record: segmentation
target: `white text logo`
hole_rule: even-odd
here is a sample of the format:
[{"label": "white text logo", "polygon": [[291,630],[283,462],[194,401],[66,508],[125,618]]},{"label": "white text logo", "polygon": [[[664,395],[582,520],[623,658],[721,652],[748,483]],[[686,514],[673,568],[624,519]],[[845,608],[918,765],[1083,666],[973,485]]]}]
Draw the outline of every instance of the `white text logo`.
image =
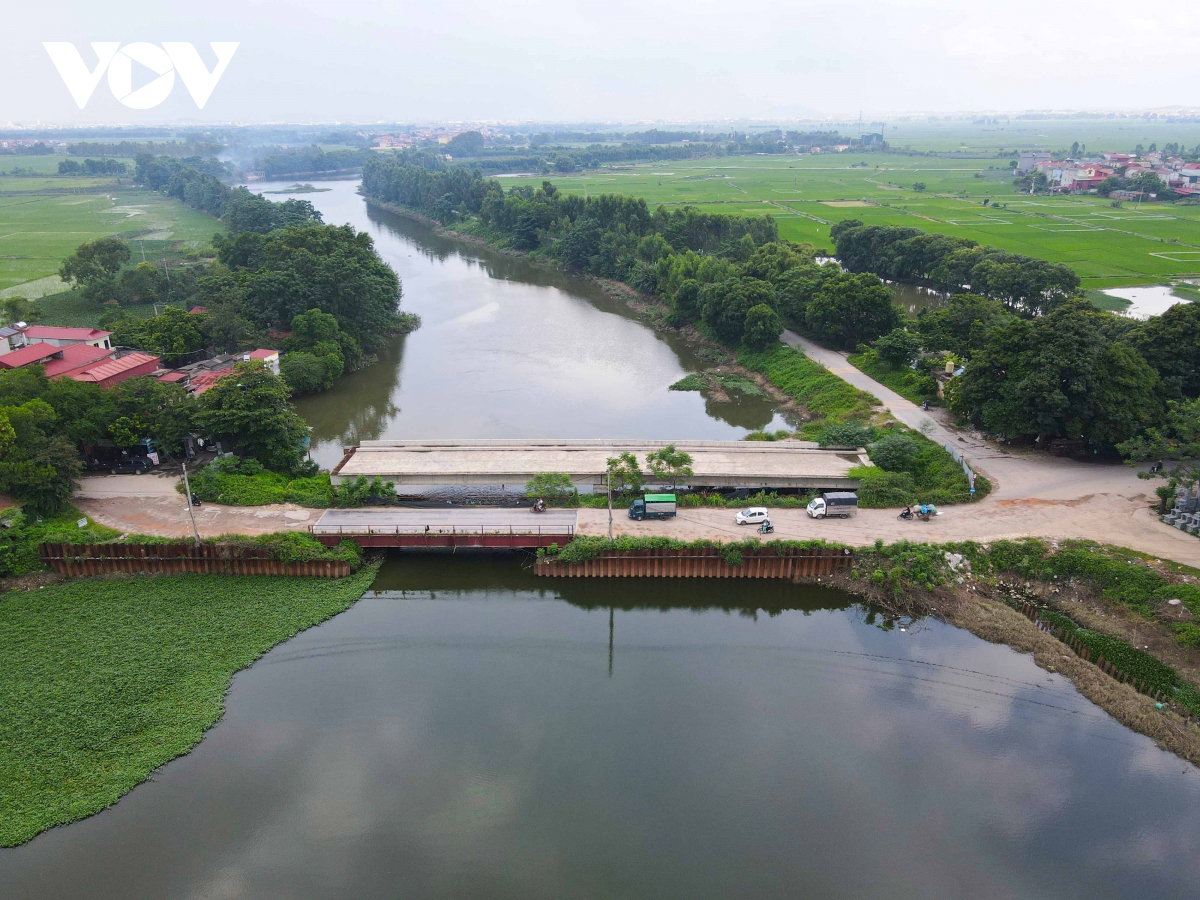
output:
[{"label": "white text logo", "polygon": [[[162,103],[171,94],[177,72],[199,109],[203,109],[238,47],[239,42],[213,42],[209,44],[217,59],[215,68],[210,72],[191,42],[164,42],[161,46],[144,42],[138,42],[122,45],[118,42],[91,42],[91,47],[97,58],[95,68],[90,70],[72,42],[44,42],[44,46],[79,108],[83,110],[106,70],[110,90],[122,104],[135,109],[150,109]],[[133,86],[133,66],[135,62],[158,76],[135,90]]]}]

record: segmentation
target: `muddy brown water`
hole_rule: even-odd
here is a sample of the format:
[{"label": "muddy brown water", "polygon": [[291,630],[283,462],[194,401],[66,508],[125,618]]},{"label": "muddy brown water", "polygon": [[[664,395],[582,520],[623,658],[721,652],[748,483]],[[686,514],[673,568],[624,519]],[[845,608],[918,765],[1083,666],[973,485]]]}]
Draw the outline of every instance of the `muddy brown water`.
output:
[{"label": "muddy brown water", "polygon": [[278,647],[234,679],[224,718],[192,753],[169,764],[109,810],[0,853],[0,896],[7,898],[521,898],[1006,898],[1191,897],[1200,876],[1200,774],[1086,702],[1065,679],[1038,669],[1029,658],[940,623],[889,622],[840,591],[786,583],[656,579],[553,581],[535,578],[512,557],[395,558],[356,607]]},{"label": "muddy brown water", "polygon": [[[339,379],[330,391],[297,402],[298,411],[313,427],[314,457],[327,468],[341,460],[341,447],[361,440],[415,438],[506,438],[539,437],[586,438],[739,439],[752,430],[788,427],[769,399],[733,392],[729,403],[711,401],[694,392],[671,392],[668,385],[709,365],[676,336],[656,333],[638,320],[626,304],[605,294],[594,282],[480,246],[442,236],[420,222],[370,206],[357,191],[358,181],[322,181],[329,191],[302,195],[319,209],[328,224],[348,224],[370,233],[381,256],[402,277],[404,296],[401,307],[422,317],[421,329],[391,342],[379,355],[379,363]],[[254,190],[285,190],[291,182],[256,184]]]}]

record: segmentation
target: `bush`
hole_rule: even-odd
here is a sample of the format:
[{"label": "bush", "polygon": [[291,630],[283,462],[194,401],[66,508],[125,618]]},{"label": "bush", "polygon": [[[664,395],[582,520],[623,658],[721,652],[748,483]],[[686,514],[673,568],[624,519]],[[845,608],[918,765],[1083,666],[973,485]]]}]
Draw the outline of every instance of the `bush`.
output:
[{"label": "bush", "polygon": [[910,472],[921,448],[914,439],[899,431],[891,431],[878,439],[869,449],[869,457],[879,467],[890,472]]},{"label": "bush", "polygon": [[240,459],[232,454],[220,457],[190,477],[191,490],[203,501],[231,505],[255,506],[276,503],[290,503],[313,508],[327,508],[337,505],[336,496],[327,472],[311,477],[291,478],[279,473],[267,471],[254,459]]},{"label": "bush", "polygon": [[578,492],[567,473],[538,473],[526,483],[526,491],[528,499],[533,500],[541,499],[548,502],[561,501],[575,501],[574,505],[578,505]]},{"label": "bush", "polygon": [[875,429],[856,422],[842,422],[826,425],[819,433],[818,440],[822,447],[835,446],[860,448],[865,447],[873,441],[876,433]]},{"label": "bush", "polygon": [[917,489],[912,475],[908,473],[886,471],[877,467],[862,466],[850,469],[849,477],[858,479],[860,483],[858,494],[860,508],[883,508],[905,506],[914,502],[917,498]]},{"label": "bush", "polygon": [[768,347],[777,341],[783,330],[783,326],[777,313],[768,304],[760,304],[750,308],[746,314],[744,326],[743,341],[749,347],[760,350]]}]

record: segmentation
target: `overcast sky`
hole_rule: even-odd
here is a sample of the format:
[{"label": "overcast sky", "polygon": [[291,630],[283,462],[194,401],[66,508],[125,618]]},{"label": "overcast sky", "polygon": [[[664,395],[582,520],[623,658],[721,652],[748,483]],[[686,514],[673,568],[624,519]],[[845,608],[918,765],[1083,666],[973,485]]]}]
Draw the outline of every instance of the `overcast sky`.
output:
[{"label": "overcast sky", "polygon": [[[206,0],[194,3],[46,0],[7,4],[0,46],[0,122],[87,123],[385,121],[699,121],[732,118],[881,115],[903,111],[1150,108],[1200,105],[1200,5],[1183,2],[1150,5],[1098,0],[872,0],[801,2],[754,0],[588,0],[490,0],[369,2],[365,0]],[[77,108],[41,42],[74,41],[89,69],[96,63],[89,41],[192,42],[211,68],[210,41],[239,41],[240,46],[204,109],[199,111],[179,79],[167,101],[150,110],[131,110],[117,101],[104,77],[84,110]]]}]

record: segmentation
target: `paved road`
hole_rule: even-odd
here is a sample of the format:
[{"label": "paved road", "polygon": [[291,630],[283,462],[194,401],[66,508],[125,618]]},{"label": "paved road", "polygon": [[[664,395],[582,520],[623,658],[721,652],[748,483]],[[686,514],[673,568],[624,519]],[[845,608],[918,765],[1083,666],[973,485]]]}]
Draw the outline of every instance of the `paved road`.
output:
[{"label": "paved road", "polygon": [[1054,457],[1033,450],[1013,450],[954,428],[949,424],[949,413],[943,409],[926,410],[874,380],[850,364],[843,353],[827,349],[786,329],[782,336],[785,343],[803,352],[852,385],[875,396],[889,412],[906,425],[925,432],[934,440],[954,446],[966,457],[974,469],[989,478],[995,489],[988,501],[1032,499],[1056,500],[1077,499],[1090,494],[1107,493],[1153,497],[1154,483],[1138,479],[1136,469],[1117,462],[1090,462]]},{"label": "paved road", "polygon": [[176,490],[176,485],[180,480],[180,476],[173,474],[163,474],[156,471],[152,471],[139,475],[85,475],[80,480],[80,488],[76,495],[79,498],[92,499],[121,497],[130,498],[176,496],[183,500],[182,494]]}]

